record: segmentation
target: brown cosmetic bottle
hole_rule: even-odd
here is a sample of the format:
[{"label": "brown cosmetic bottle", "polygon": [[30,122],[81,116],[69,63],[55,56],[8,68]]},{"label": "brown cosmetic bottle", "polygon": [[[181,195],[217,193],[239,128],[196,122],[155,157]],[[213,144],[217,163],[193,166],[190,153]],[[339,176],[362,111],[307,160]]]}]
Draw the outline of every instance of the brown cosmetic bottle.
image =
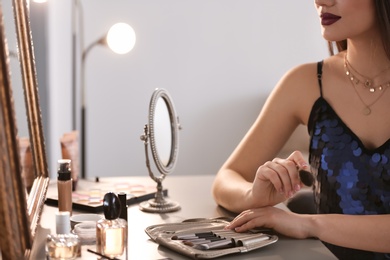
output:
[{"label": "brown cosmetic bottle", "polygon": [[58,190],[58,205],[59,211],[66,211],[70,212],[70,216],[72,213],[72,185],[71,170],[70,163],[71,165],[71,160],[65,159],[61,159],[63,160],[58,160],[57,182]]}]

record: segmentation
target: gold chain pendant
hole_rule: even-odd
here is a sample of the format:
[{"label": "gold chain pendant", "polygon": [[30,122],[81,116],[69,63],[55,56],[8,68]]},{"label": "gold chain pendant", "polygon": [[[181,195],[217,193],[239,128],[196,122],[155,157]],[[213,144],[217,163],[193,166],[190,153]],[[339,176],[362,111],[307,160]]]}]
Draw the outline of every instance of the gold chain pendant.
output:
[{"label": "gold chain pendant", "polygon": [[367,116],[371,114],[371,109],[370,108],[366,106],[362,111],[363,114]]}]

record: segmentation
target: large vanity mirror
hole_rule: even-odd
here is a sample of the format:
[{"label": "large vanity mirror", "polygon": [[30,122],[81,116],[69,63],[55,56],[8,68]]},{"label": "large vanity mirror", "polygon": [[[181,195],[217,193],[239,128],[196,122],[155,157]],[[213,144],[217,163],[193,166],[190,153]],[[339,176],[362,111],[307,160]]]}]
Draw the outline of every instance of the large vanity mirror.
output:
[{"label": "large vanity mirror", "polygon": [[38,90],[29,15],[28,0],[14,0],[12,1],[18,49],[17,57],[20,63],[24,92],[24,98],[26,109],[28,130],[35,177],[31,190],[27,193],[22,177],[22,166],[19,154],[19,143],[18,128],[16,122],[14,100],[10,75],[10,57],[7,44],[6,32],[4,23],[3,8],[0,8],[0,110],[0,152],[1,156],[0,165],[0,227],[2,231],[0,238],[0,255],[3,260],[14,259],[30,259],[35,237],[43,208],[49,181],[45,146],[39,101]]},{"label": "large vanity mirror", "polygon": [[[149,119],[144,128],[144,133],[141,137],[141,139],[144,143],[145,150],[146,164],[150,176],[157,184],[157,191],[155,197],[151,200],[140,203],[140,209],[147,212],[163,213],[176,211],[180,209],[180,205],[176,202],[170,200],[164,197],[162,182],[167,175],[172,172],[176,164],[178,156],[178,135],[179,129],[181,129],[172,100],[168,92],[164,89],[156,89],[152,95],[149,106]],[[157,177],[153,172],[150,164],[149,155],[149,146],[156,167],[160,174]]]}]

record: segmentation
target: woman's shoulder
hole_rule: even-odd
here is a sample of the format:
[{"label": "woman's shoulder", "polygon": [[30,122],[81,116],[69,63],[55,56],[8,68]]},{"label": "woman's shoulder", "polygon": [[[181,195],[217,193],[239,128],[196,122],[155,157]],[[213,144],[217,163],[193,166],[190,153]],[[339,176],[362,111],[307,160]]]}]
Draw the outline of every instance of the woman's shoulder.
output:
[{"label": "woman's shoulder", "polygon": [[317,85],[318,80],[317,73],[317,62],[313,62],[311,63],[306,63],[298,65],[292,68],[285,73],[278,84],[280,88],[285,89],[289,92],[293,91],[294,92],[306,93],[311,90],[313,90],[313,86]]},{"label": "woman's shoulder", "polygon": [[[307,124],[310,113],[315,103],[321,95],[320,84],[320,80],[318,76],[318,63],[322,61],[301,64],[294,67],[287,71],[278,84],[276,91],[279,97],[279,101],[282,100],[288,106],[291,111],[299,120],[302,124]],[[327,64],[327,59],[323,61],[324,66]]]},{"label": "woman's shoulder", "polygon": [[317,79],[318,77],[318,68],[320,63],[321,65],[320,64],[321,71],[324,64],[329,62],[329,59],[323,59],[325,60],[320,60],[316,62],[304,63],[291,68],[286,74],[287,77],[291,77],[292,79],[305,80],[310,80]]},{"label": "woman's shoulder", "polygon": [[313,62],[301,64],[294,67],[289,70],[286,74],[286,76],[291,78],[292,79],[303,80],[307,80],[311,81],[314,80],[312,79],[317,80],[318,76],[318,64],[321,63],[320,69],[322,74],[322,70],[326,70],[326,68],[331,67],[332,67],[336,64],[340,64],[340,59],[343,59],[342,53],[339,54],[335,55],[326,58],[322,60],[318,60],[317,62]]}]

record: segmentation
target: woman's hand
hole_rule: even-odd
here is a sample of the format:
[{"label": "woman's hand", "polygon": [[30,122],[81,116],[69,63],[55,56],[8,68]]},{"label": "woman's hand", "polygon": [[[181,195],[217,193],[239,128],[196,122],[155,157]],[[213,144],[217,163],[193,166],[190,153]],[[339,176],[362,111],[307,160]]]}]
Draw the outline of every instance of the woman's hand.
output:
[{"label": "woman's hand", "polygon": [[[261,207],[270,205],[274,205],[292,197],[296,192],[300,190],[303,185],[299,177],[298,169],[308,170],[309,167],[305,161],[302,155],[299,151],[295,151],[286,159],[275,158],[271,161],[267,162],[258,168],[253,184],[251,195],[253,200],[252,204],[256,207]],[[265,200],[264,196],[268,196]]]},{"label": "woman's hand", "polygon": [[261,227],[270,228],[281,234],[291,237],[302,239],[310,237],[308,225],[309,219],[309,215],[301,215],[290,212],[271,206],[267,206],[267,207],[252,209],[244,211],[235,218],[225,229],[231,229],[237,232],[244,232],[248,230],[252,229],[256,227]]}]

